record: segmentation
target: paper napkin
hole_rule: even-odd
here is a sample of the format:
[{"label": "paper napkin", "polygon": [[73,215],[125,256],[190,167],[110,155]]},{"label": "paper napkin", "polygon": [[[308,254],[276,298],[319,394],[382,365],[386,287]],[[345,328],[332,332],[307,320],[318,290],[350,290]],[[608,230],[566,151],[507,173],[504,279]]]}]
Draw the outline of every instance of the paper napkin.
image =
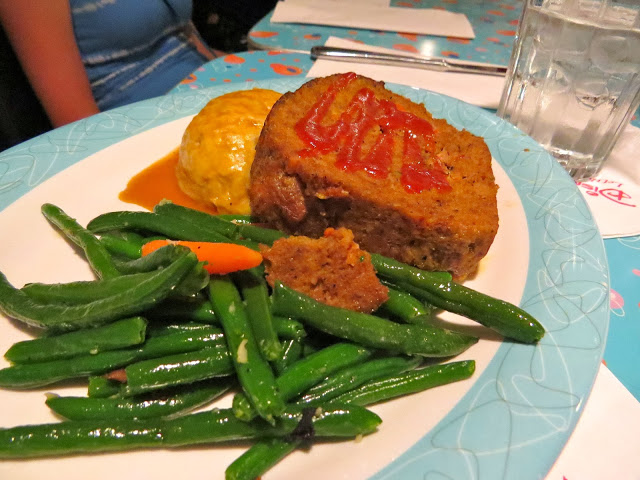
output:
[{"label": "paper napkin", "polygon": [[[418,87],[460,99],[469,103],[488,108],[497,109],[505,81],[504,77],[462,73],[441,72],[411,67],[385,66],[386,65],[356,63],[321,59],[315,61],[307,76],[316,77],[351,71],[378,80]],[[419,57],[420,55],[381,47],[366,45],[359,42],[330,36],[324,44],[328,46],[399,54],[407,56]],[[454,63],[455,59],[446,59]]]},{"label": "paper napkin", "polygon": [[640,463],[637,459],[640,452],[637,435],[640,430],[640,404],[605,366],[601,365],[596,381],[575,429],[561,454],[547,476],[545,480],[628,479],[640,479]]},{"label": "paper napkin", "polygon": [[600,173],[588,181],[576,183],[583,194],[593,214],[601,234],[605,238],[625,237],[640,234],[640,128],[629,125],[623,133]]},{"label": "paper napkin", "polygon": [[358,28],[451,37],[468,38],[475,38],[472,26],[466,15],[438,9],[409,8],[393,7],[386,5],[379,1],[365,4],[361,2],[347,2],[332,0],[286,0],[277,3],[271,19],[272,23],[298,23]]}]

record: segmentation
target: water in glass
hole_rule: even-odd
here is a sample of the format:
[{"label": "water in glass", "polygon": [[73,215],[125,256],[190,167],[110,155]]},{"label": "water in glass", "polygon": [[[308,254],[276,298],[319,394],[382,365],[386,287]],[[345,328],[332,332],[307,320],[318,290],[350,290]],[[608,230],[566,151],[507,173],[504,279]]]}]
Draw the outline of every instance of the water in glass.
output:
[{"label": "water in glass", "polygon": [[631,2],[634,6],[623,5],[620,1],[575,0],[571,1],[553,0],[527,0],[510,65],[506,86],[497,113],[534,138],[558,160],[576,180],[584,180],[596,174],[640,103],[640,2]]}]

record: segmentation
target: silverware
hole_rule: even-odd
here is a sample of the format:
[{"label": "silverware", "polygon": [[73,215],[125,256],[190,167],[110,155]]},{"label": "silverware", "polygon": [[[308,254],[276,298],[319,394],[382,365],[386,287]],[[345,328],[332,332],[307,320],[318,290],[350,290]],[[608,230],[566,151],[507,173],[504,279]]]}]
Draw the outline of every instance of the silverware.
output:
[{"label": "silverware", "polygon": [[505,76],[508,67],[471,63],[467,63],[463,61],[458,61],[452,62],[442,58],[432,57],[420,57],[408,56],[397,54],[384,53],[325,46],[315,46],[311,48],[311,56],[314,60],[321,57],[328,59],[347,62],[370,63],[428,69],[437,71],[481,74],[499,76]]}]

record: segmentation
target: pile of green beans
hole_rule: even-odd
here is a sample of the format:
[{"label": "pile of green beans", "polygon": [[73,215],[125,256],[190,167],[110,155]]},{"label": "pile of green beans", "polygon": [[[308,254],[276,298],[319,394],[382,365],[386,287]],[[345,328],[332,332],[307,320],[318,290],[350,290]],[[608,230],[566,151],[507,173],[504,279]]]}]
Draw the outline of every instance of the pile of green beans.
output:
[{"label": "pile of green beans", "polygon": [[[436,364],[439,359],[458,356],[479,340],[472,336],[434,326],[431,321],[436,309],[444,309],[467,316],[518,342],[536,343],[544,333],[542,326],[522,309],[454,283],[447,272],[426,272],[375,254],[371,258],[380,280],[389,288],[389,299],[375,314],[364,314],[322,304],[278,282],[272,290],[265,281],[263,267],[226,275],[209,275],[192,252],[184,247],[168,245],[142,258],[141,246],[155,238],[239,243],[255,249],[284,237],[284,233],[255,225],[245,216],[215,216],[163,201],[151,212],[110,212],[94,218],[85,228],[56,205],[44,204],[41,213],[61,234],[81,248],[97,279],[63,284],[31,283],[16,289],[0,271],[0,313],[42,330],[43,336],[15,343],[4,355],[11,365],[0,370],[0,387],[16,390],[55,386],[59,381],[87,382],[87,396],[66,397],[48,393],[46,405],[63,420],[57,423],[0,428],[0,458],[25,458],[244,441],[251,446],[226,469],[226,479],[249,480],[260,476],[290,453],[324,439],[353,438],[373,433],[382,420],[365,407],[471,377],[476,367],[473,359]],[[233,395],[231,409],[207,409],[221,395]]]}]

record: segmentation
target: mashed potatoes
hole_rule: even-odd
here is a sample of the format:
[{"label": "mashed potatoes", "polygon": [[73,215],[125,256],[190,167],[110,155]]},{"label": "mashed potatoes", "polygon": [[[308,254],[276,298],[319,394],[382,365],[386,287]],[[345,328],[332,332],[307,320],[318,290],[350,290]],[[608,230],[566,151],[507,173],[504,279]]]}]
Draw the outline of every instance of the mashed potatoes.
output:
[{"label": "mashed potatoes", "polygon": [[254,157],[255,147],[266,117],[274,103],[280,98],[281,94],[272,90],[260,89],[254,89],[229,93],[213,99],[194,117],[185,131],[179,151],[179,160],[176,170],[176,176],[181,189],[193,199],[215,206],[219,213],[249,214],[250,210],[248,194],[250,168]]}]

